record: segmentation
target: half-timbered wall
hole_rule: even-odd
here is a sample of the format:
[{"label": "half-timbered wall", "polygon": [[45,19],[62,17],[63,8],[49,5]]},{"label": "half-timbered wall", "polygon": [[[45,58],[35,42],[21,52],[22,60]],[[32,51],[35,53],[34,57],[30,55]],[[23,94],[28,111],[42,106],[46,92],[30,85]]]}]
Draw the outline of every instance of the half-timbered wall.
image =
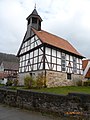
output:
[{"label": "half-timbered wall", "polygon": [[[45,53],[44,52],[44,45],[42,45],[42,43],[37,36],[35,36],[30,39],[24,42],[22,45],[20,53],[20,61],[19,72],[27,72],[39,70],[43,70],[44,66],[44,64],[45,64],[45,68],[46,70],[50,70],[70,73],[78,74],[82,74],[82,60],[79,58],[66,53],[61,51],[62,50],[57,50],[53,48],[47,47],[45,47]],[[44,57],[45,59],[45,63],[43,61],[44,61]],[[44,55],[44,53],[45,54],[45,58]]]},{"label": "half-timbered wall", "polygon": [[46,47],[45,50],[45,69],[50,70],[58,71],[63,72],[71,73],[78,74],[82,74],[82,60],[80,58],[73,56],[69,54],[67,54],[64,52],[58,51],[60,50],[55,50],[52,48]]},{"label": "half-timbered wall", "polygon": [[43,69],[43,46],[40,45],[42,44],[41,41],[37,38],[39,37],[35,36],[33,37],[27,41],[23,43],[23,46],[22,44],[20,55],[21,53],[20,58],[19,72],[27,72],[32,71],[39,70]]}]

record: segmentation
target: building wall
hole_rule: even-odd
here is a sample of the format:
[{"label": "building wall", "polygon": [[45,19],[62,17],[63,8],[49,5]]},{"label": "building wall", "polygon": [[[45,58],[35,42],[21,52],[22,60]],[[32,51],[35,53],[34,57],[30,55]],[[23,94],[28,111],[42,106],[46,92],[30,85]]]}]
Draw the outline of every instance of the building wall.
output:
[{"label": "building wall", "polygon": [[19,73],[18,75],[19,81],[19,85],[24,85],[24,80],[25,76],[30,75],[29,73]]},{"label": "building wall", "polygon": [[83,75],[79,75],[71,74],[71,79],[67,79],[67,73],[63,72],[47,71],[46,72],[47,86],[48,87],[52,87],[65,86],[69,86],[76,85],[77,81],[82,80],[83,80]]},{"label": "building wall", "polygon": [[19,85],[24,85],[24,80],[25,76],[29,75],[29,77],[31,73],[32,75],[32,76],[34,79],[35,80],[38,75],[41,74],[45,75],[45,71],[43,70],[39,71],[31,72],[23,73],[19,73],[18,78],[19,76]]},{"label": "building wall", "polygon": [[[38,70],[44,69],[43,68],[44,63],[43,65],[44,58],[45,60],[45,69],[48,70],[61,71],[59,72],[64,71],[70,73],[83,74],[82,67],[82,59],[73,55],[69,53],[65,53],[65,51],[61,51],[60,48],[58,51],[57,49],[53,47],[53,49],[51,46],[47,47],[46,45],[45,50],[44,52],[44,50],[43,45],[37,36],[35,36],[33,37],[24,43],[23,43],[19,56],[20,54],[20,59],[19,70],[20,74],[21,72],[25,73],[23,72],[28,72]],[[45,58],[43,56],[45,53]],[[41,44],[42,46],[40,46]]]},{"label": "building wall", "polygon": [[0,79],[0,83],[2,84],[6,84],[7,82],[7,78],[3,78],[5,79]]},{"label": "building wall", "polygon": [[[49,46],[42,44],[42,43],[39,38],[35,35],[30,39],[29,40],[24,42],[21,48],[21,50],[19,54],[20,59],[19,74],[19,83],[20,85],[24,85],[24,78],[26,75],[30,75],[30,73],[33,73],[34,76],[37,76],[40,72],[41,74],[44,68],[47,72],[46,71],[47,86],[49,87],[66,86],[75,85],[75,81],[82,79],[81,77],[83,73],[82,68],[82,59],[77,56],[76,56],[71,53],[71,54],[56,48],[49,45]],[[71,74],[71,80],[67,80],[67,73]]]},{"label": "building wall", "polygon": [[54,48],[46,47],[45,50],[45,57],[46,55],[45,60],[45,69],[57,71],[64,72],[72,73],[79,74],[83,74],[82,67],[82,59],[73,55],[69,53],[62,52],[61,50],[58,50]]},{"label": "building wall", "polygon": [[4,67],[2,62],[0,66],[0,71],[4,71]]},{"label": "building wall", "polygon": [[[29,72],[32,71],[39,70],[43,68],[43,47],[39,46],[42,45],[41,41],[36,37],[38,36],[34,36],[34,37],[24,43],[23,43],[20,53],[19,69],[19,73]],[[22,55],[21,54],[25,53],[26,54]]]},{"label": "building wall", "polygon": [[[46,74],[46,86],[48,87],[52,87],[65,86],[69,86],[76,85],[77,81],[82,80],[83,80],[83,75],[79,75],[71,74],[71,79],[67,79],[67,73],[63,72],[49,71],[47,70],[46,72],[43,70],[40,71],[32,72],[31,71],[32,75],[32,76],[34,79],[35,80],[37,76],[41,74],[45,75]],[[19,83],[20,85],[24,85],[24,79],[26,75],[30,75],[30,73],[20,73],[19,76]]]}]

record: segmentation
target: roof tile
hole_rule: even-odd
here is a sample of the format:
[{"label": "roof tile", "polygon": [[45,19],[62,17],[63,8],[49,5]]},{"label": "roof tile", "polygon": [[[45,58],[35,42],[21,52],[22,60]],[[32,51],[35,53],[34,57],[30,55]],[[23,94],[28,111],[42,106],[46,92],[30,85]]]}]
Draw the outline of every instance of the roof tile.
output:
[{"label": "roof tile", "polygon": [[18,72],[19,67],[19,63],[13,62],[4,61],[2,62],[5,70],[17,70]]},{"label": "roof tile", "polygon": [[83,57],[70,43],[66,40],[64,40],[64,39],[52,34],[42,30],[40,31],[38,31],[33,28],[32,27],[33,32],[38,36],[43,43],[47,43],[48,44],[56,47],[64,50],[79,56]]},{"label": "roof tile", "polygon": [[[84,71],[85,69],[86,68],[88,63],[90,60],[83,60],[82,63],[82,67]],[[85,76],[85,78],[90,78],[90,67]]]}]

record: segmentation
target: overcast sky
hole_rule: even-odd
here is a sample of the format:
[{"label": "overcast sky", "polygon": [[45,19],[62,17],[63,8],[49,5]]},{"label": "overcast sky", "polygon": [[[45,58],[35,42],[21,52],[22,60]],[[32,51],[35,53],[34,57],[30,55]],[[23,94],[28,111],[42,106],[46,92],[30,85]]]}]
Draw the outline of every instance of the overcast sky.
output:
[{"label": "overcast sky", "polygon": [[8,53],[17,54],[19,48],[22,41],[27,28],[27,23],[26,18],[33,10],[36,2],[36,8],[39,14],[42,18],[43,20],[42,25],[42,29],[59,36],[63,38],[68,40],[82,55],[88,58],[90,58],[90,15],[90,0],[0,0],[0,52]]}]

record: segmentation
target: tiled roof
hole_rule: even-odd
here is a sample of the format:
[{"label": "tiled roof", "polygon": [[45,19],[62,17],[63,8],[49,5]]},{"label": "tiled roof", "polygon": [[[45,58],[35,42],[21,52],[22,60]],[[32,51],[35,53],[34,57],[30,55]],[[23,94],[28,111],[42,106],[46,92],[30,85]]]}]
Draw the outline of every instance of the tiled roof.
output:
[{"label": "tiled roof", "polygon": [[[86,68],[88,63],[90,60],[83,60],[82,63],[82,67],[84,71],[85,69]],[[90,67],[87,73],[86,72],[85,78],[90,78]]]},{"label": "tiled roof", "polygon": [[15,62],[12,62],[4,61],[2,62],[5,70],[18,70],[19,68],[19,64]]},{"label": "tiled roof", "polygon": [[66,40],[64,40],[64,39],[52,34],[42,30],[40,31],[38,31],[33,28],[32,29],[33,31],[39,38],[43,43],[47,43],[48,44],[56,47],[64,50],[79,56],[83,57],[70,43]]},{"label": "tiled roof", "polygon": [[8,73],[2,72],[0,72],[0,79],[7,78],[8,77]]},{"label": "tiled roof", "polygon": [[88,78],[90,78],[90,67],[85,77]]},{"label": "tiled roof", "polygon": [[82,67],[84,71],[88,63],[88,60],[83,60],[82,63]]}]

